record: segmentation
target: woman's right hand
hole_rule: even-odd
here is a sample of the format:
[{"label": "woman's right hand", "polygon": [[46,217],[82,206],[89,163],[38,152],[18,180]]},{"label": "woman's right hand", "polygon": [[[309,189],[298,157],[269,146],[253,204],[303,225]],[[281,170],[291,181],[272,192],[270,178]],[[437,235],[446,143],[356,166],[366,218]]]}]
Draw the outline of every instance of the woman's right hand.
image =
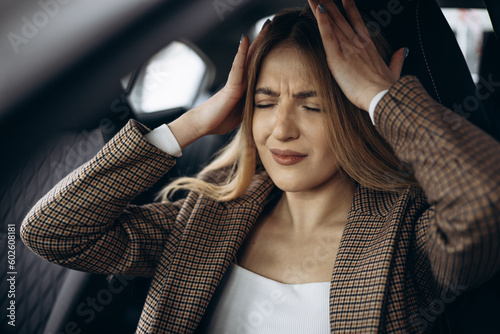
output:
[{"label": "woman's right hand", "polygon": [[236,128],[241,123],[243,109],[245,102],[244,98],[247,87],[247,73],[249,60],[257,44],[261,41],[265,27],[251,45],[248,37],[244,36],[240,44],[225,86],[211,98],[199,106],[189,111],[168,125],[182,149],[199,138],[211,134],[225,134]]}]

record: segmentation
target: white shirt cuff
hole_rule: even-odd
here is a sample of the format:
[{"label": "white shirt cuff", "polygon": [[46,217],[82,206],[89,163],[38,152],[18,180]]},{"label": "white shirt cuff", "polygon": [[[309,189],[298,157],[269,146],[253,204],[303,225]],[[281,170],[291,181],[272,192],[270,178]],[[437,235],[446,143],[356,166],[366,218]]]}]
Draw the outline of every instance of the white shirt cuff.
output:
[{"label": "white shirt cuff", "polygon": [[182,156],[182,151],[175,137],[167,125],[163,124],[145,135],[145,138],[152,144],[158,148],[162,150],[171,156],[178,157]]},{"label": "white shirt cuff", "polygon": [[375,125],[374,116],[375,109],[377,105],[383,97],[388,91],[389,90],[384,90],[377,94],[372,100],[369,106],[369,110],[368,110],[370,117],[372,119],[373,125],[374,123]]}]

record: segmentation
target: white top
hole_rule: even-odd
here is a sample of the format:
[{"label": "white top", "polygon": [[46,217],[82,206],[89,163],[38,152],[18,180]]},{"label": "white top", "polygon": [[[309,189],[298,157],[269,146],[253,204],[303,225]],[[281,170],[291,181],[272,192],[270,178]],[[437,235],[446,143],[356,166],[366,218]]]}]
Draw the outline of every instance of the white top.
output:
[{"label": "white top", "polygon": [[298,284],[286,284],[264,277],[237,265],[232,263],[216,292],[209,306],[203,326],[202,333],[211,334],[269,333],[276,334],[311,333],[330,333],[329,308],[329,292],[330,282],[325,282]]}]

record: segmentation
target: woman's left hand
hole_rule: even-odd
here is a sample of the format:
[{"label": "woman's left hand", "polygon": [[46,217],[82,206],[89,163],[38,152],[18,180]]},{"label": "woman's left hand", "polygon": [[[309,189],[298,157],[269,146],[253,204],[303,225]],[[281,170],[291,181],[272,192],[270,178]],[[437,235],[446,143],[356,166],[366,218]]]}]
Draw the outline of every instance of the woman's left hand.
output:
[{"label": "woman's left hand", "polygon": [[[344,17],[332,0],[325,0],[321,2],[314,0],[308,0],[311,8],[317,19],[330,70],[336,81],[348,99],[361,110],[368,110],[370,102],[375,95],[391,86],[400,76],[404,60],[404,48],[400,49],[393,56],[388,67],[379,54],[356,6],[354,0],[341,0],[349,22]],[[324,13],[321,9],[320,2],[324,8]]]}]

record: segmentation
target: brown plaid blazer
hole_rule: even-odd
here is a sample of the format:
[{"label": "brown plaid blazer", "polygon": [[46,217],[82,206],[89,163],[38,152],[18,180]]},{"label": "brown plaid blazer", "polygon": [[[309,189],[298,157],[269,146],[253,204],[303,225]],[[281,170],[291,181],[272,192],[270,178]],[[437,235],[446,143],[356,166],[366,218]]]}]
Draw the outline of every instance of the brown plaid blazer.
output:
[{"label": "brown plaid blazer", "polygon": [[[362,186],[357,187],[332,273],[330,293],[330,313],[331,331],[351,333],[398,332],[416,333],[430,331],[436,318],[457,295],[486,281],[500,269],[500,145],[485,133],[432,100],[415,77],[403,77],[395,83],[375,109],[376,128],[391,145],[401,161],[412,166],[422,189],[410,189],[397,193],[375,191]],[[23,241],[37,254],[62,266],[95,273],[118,273],[153,277],[137,331],[141,333],[193,333],[200,322],[216,288],[263,208],[264,203],[274,186],[267,174],[258,173],[243,197],[223,204],[191,191],[186,198],[171,204],[159,203],[137,206],[128,204],[137,194],[147,189],[174,165],[175,160],[148,142],[143,136],[149,129],[131,120],[93,159],[63,180],[34,207],[23,222],[21,233]],[[219,175],[204,175],[207,180],[218,183]]]}]

